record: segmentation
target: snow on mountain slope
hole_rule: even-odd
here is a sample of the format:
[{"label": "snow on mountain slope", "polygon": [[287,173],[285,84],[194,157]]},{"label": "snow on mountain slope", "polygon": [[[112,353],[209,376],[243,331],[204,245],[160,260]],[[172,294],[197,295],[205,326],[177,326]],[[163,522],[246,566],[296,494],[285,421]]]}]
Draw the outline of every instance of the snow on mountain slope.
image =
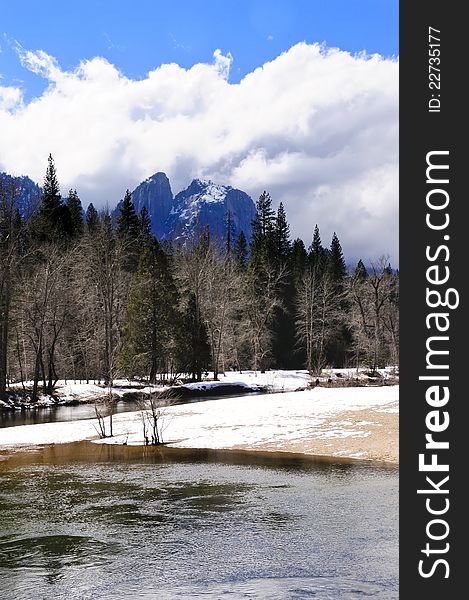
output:
[{"label": "snow on mountain slope", "polygon": [[160,240],[171,240],[184,243],[190,239],[195,239],[208,228],[213,237],[224,239],[227,232],[227,221],[229,212],[232,226],[233,240],[243,231],[249,243],[251,235],[251,222],[255,215],[255,206],[253,200],[243,191],[227,186],[217,184],[210,180],[194,179],[188,187],[180,192],[173,198],[169,181],[164,173],[157,173],[140,184],[131,195],[138,213],[145,205],[151,217],[152,231]]}]

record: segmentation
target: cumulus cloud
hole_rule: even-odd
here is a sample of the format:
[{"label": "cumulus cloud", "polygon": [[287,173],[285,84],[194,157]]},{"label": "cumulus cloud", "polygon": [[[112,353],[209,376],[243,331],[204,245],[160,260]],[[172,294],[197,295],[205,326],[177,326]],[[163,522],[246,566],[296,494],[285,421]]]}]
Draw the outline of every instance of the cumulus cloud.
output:
[{"label": "cumulus cloud", "polygon": [[62,74],[58,64],[57,60],[41,50],[35,52],[24,49],[17,43],[16,48],[21,64],[30,71],[47,79],[52,82],[59,82]]},{"label": "cumulus cloud", "polygon": [[49,85],[42,95],[25,104],[20,88],[0,86],[0,169],[16,174],[27,174],[41,183],[49,151],[54,155],[63,193],[76,186],[84,204],[115,205],[127,187],[131,189],[155,171],[167,172],[175,192],[187,186],[194,176],[239,187],[256,199],[264,189],[269,191],[275,203],[284,202],[293,234],[309,243],[315,223],[319,224],[324,244],[336,230],[347,258],[368,260],[388,252],[394,265],[398,263],[398,61],[377,56],[356,55],[315,44],[300,43],[246,76],[238,85],[228,82],[233,56],[215,50],[212,64],[196,64],[187,70],[176,64],[162,64],[137,81],[127,78],[113,65],[99,57],[83,62],[73,71],[63,71],[55,59],[44,52],[18,51],[23,65],[46,79]]}]

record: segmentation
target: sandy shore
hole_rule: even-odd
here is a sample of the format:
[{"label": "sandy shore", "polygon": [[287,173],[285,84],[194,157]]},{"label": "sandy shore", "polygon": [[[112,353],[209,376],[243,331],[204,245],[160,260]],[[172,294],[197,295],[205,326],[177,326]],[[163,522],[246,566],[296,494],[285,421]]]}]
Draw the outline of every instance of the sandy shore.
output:
[{"label": "sandy shore", "polygon": [[[186,448],[280,452],[347,458],[398,464],[398,386],[354,388],[316,388],[310,390],[229,398],[165,407],[160,421],[164,442],[175,448]],[[113,444],[140,445],[144,444],[141,412],[115,414],[113,421],[114,436],[99,440],[95,419],[79,421],[12,427],[0,430],[0,448],[3,452],[46,445],[90,440],[100,444]]]},{"label": "sandy shore", "polygon": [[[267,441],[254,446],[247,444],[235,446],[240,449],[290,452],[311,455],[335,457],[347,457],[371,461],[384,462],[399,465],[399,417],[397,413],[387,413],[376,410],[362,410],[364,411],[342,412],[327,420],[319,426],[311,429],[301,440],[292,440],[284,441],[278,440]],[[331,437],[331,433],[335,432],[339,428],[349,434],[345,436]]]}]

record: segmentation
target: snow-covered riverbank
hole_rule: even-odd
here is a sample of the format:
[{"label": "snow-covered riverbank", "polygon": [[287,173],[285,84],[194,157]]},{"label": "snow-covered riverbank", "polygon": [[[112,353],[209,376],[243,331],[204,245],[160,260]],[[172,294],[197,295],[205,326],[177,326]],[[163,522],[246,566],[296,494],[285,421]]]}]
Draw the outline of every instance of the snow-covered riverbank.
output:
[{"label": "snow-covered riverbank", "polygon": [[[337,369],[325,370],[322,376],[313,380],[306,370],[270,370],[263,373],[251,371],[237,372],[227,372],[219,376],[219,381],[213,381],[213,374],[209,372],[202,382],[172,386],[172,391],[181,397],[232,394],[241,394],[253,392],[279,392],[301,390],[309,387],[317,382],[321,385],[365,385],[387,381],[393,383],[398,383],[392,368],[379,370],[380,380],[370,378],[363,369],[358,374],[355,369]],[[145,382],[116,379],[111,391],[106,385],[97,382],[69,381],[58,380],[53,396],[40,394],[36,403],[31,403],[28,389],[32,388],[32,382],[25,382],[24,386],[20,384],[12,384],[9,389],[10,395],[8,401],[0,401],[0,410],[24,410],[46,408],[63,405],[90,403],[105,397],[112,391],[113,396],[120,400],[138,393],[147,394],[151,392],[169,390],[168,386],[149,386]]]},{"label": "snow-covered riverbank", "polygon": [[[398,463],[398,386],[373,387],[316,388],[305,390],[230,398],[166,407],[163,414],[164,441],[176,447],[196,448],[268,450],[320,455],[349,457]],[[143,436],[141,412],[114,415],[114,437],[100,440],[97,434],[96,420],[29,425],[0,429],[0,450],[12,450],[36,445],[62,443],[83,440],[92,440],[98,443],[143,444]]]}]

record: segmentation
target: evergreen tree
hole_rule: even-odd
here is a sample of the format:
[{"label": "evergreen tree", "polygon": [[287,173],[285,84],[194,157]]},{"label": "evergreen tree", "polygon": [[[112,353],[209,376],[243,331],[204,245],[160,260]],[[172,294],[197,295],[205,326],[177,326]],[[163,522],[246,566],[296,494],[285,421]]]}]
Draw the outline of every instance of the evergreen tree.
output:
[{"label": "evergreen tree", "polygon": [[39,241],[62,241],[72,235],[72,222],[70,212],[68,208],[63,202],[60,194],[60,190],[55,167],[52,155],[49,155],[47,168],[43,186],[40,208],[36,220],[35,229]]},{"label": "evergreen tree", "polygon": [[250,259],[252,263],[258,263],[262,261],[270,262],[273,258],[275,251],[275,213],[272,207],[272,201],[270,196],[265,190],[259,198],[256,204],[256,215],[252,222],[252,236],[250,250]]},{"label": "evergreen tree", "polygon": [[130,191],[127,189],[121,205],[117,222],[117,228],[116,232],[118,237],[122,239],[129,239],[136,240],[138,237],[140,228],[139,225],[139,219],[136,213],[134,205],[132,200]]},{"label": "evergreen tree", "polygon": [[151,219],[147,209],[145,205],[142,207],[138,217],[139,221],[139,240],[144,248],[149,242],[152,235],[151,232]]},{"label": "evergreen tree", "polygon": [[363,280],[367,278],[368,277],[368,273],[361,259],[360,259],[357,264],[355,271],[354,276],[357,280]]},{"label": "evergreen tree", "polygon": [[291,268],[294,281],[298,282],[303,274],[307,264],[308,255],[303,241],[299,237],[293,241],[292,245],[291,254]]},{"label": "evergreen tree", "polygon": [[346,322],[346,314],[349,314],[350,306],[349,301],[344,293],[346,272],[346,267],[341,246],[338,237],[334,231],[332,238],[330,249],[328,253],[327,271],[327,275],[330,279],[332,289],[338,302],[338,312],[336,320],[336,329],[333,335],[330,336],[326,353],[329,363],[341,366],[345,363],[347,356],[347,349],[351,345],[352,335],[351,331]]},{"label": "evergreen tree", "polygon": [[202,381],[202,372],[208,367],[211,353],[208,338],[207,328],[201,318],[200,309],[197,305],[196,297],[194,293],[190,293],[187,306],[183,314],[182,321],[182,326],[180,330],[179,355],[179,363],[182,371],[189,373],[194,381]]},{"label": "evergreen tree", "polygon": [[137,267],[141,249],[141,244],[139,239],[139,235],[141,231],[139,218],[136,213],[134,205],[131,196],[130,191],[127,189],[121,205],[119,215],[117,219],[117,223],[116,234],[117,238],[124,248],[123,257],[123,267],[126,272],[134,273]]},{"label": "evergreen tree", "polygon": [[291,246],[289,226],[283,204],[280,203],[275,220],[274,241],[275,245],[273,259],[277,269],[285,268],[285,273],[282,281],[278,288],[279,305],[275,311],[275,317],[273,321],[273,335],[272,352],[275,366],[282,368],[289,368],[293,367],[295,339],[294,332],[295,327],[294,318],[294,280],[290,262],[291,254]]},{"label": "evergreen tree", "polygon": [[393,271],[390,263],[389,262],[383,270],[383,273],[389,276],[391,276],[393,275]]},{"label": "evergreen tree", "polygon": [[322,244],[319,228],[316,223],[313,234],[312,243],[309,249],[309,257],[310,263],[316,270],[318,274],[323,273],[326,267],[327,259],[327,253],[325,249]]},{"label": "evergreen tree", "polygon": [[[325,366],[368,365],[372,369],[399,362],[399,278],[386,255],[366,268],[361,259],[348,278],[340,241],[334,232],[329,249],[323,246],[317,224],[308,251],[300,238],[291,242],[286,214],[282,203],[274,213],[270,196],[265,191],[257,201],[252,244],[249,249],[244,231],[234,238],[233,213],[227,210],[224,247],[210,240],[210,231],[200,224],[190,242],[174,251],[170,242],[159,243],[151,233],[151,220],[145,206],[137,215],[128,189],[119,207],[117,220],[89,205],[84,218],[78,193],[73,188],[62,201],[54,161],[50,155],[39,207],[24,207],[20,181],[10,187],[0,175],[0,397],[6,398],[8,380],[32,381],[32,397],[37,399],[40,387],[52,394],[57,378],[97,378],[112,386],[118,374],[145,376],[153,383],[171,380],[182,371],[199,380],[209,365],[215,375],[235,365],[243,369],[298,368],[306,364],[310,371],[319,374]],[[67,243],[82,234],[79,243]],[[181,309],[180,296],[187,300]]]},{"label": "evergreen tree", "polygon": [[99,225],[99,216],[97,211],[92,203],[90,203],[87,209],[86,214],[86,227],[89,233],[92,233],[96,231]]},{"label": "evergreen tree", "polygon": [[328,269],[333,281],[341,283],[345,277],[346,273],[346,267],[344,258],[341,246],[338,237],[334,231],[332,238],[330,249],[328,264]]},{"label": "evergreen tree", "polygon": [[285,263],[290,255],[291,250],[291,246],[289,224],[288,224],[284,207],[282,203],[280,203],[277,213],[275,224],[275,242],[276,246],[275,251],[275,257],[278,262]]},{"label": "evergreen tree", "polygon": [[233,255],[236,266],[241,268],[246,264],[248,253],[247,243],[245,235],[243,231],[241,231],[235,243],[233,250]]},{"label": "evergreen tree", "polygon": [[316,223],[313,234],[312,243],[310,247],[310,254],[315,258],[320,257],[323,252],[323,248],[318,225]]},{"label": "evergreen tree", "polygon": [[83,214],[83,210],[81,202],[79,198],[76,190],[70,189],[66,204],[70,213],[72,228],[72,237],[78,237],[83,234],[84,227]]},{"label": "evergreen tree", "polygon": [[150,383],[156,383],[158,373],[166,379],[171,374],[176,342],[176,322],[177,290],[168,263],[167,258],[161,246],[154,236],[150,236],[139,262],[138,268],[129,298],[126,313],[126,322],[123,348],[120,354],[120,363],[126,373],[131,376],[140,375],[148,376]]},{"label": "evergreen tree", "polygon": [[44,181],[42,195],[42,203],[41,210],[48,215],[54,214],[62,204],[62,200],[54,162],[51,153],[48,158],[48,164]]},{"label": "evergreen tree", "polygon": [[286,299],[291,285],[291,278],[288,272],[287,258],[290,250],[289,230],[284,209],[281,204],[276,217],[270,195],[264,190],[256,204],[256,215],[252,223],[252,237],[249,263],[251,283],[249,292],[251,296],[249,321],[252,328],[252,345],[255,369],[260,367],[262,371],[273,363],[277,365],[284,364],[286,355],[289,351],[288,330],[291,326],[288,322]]}]

